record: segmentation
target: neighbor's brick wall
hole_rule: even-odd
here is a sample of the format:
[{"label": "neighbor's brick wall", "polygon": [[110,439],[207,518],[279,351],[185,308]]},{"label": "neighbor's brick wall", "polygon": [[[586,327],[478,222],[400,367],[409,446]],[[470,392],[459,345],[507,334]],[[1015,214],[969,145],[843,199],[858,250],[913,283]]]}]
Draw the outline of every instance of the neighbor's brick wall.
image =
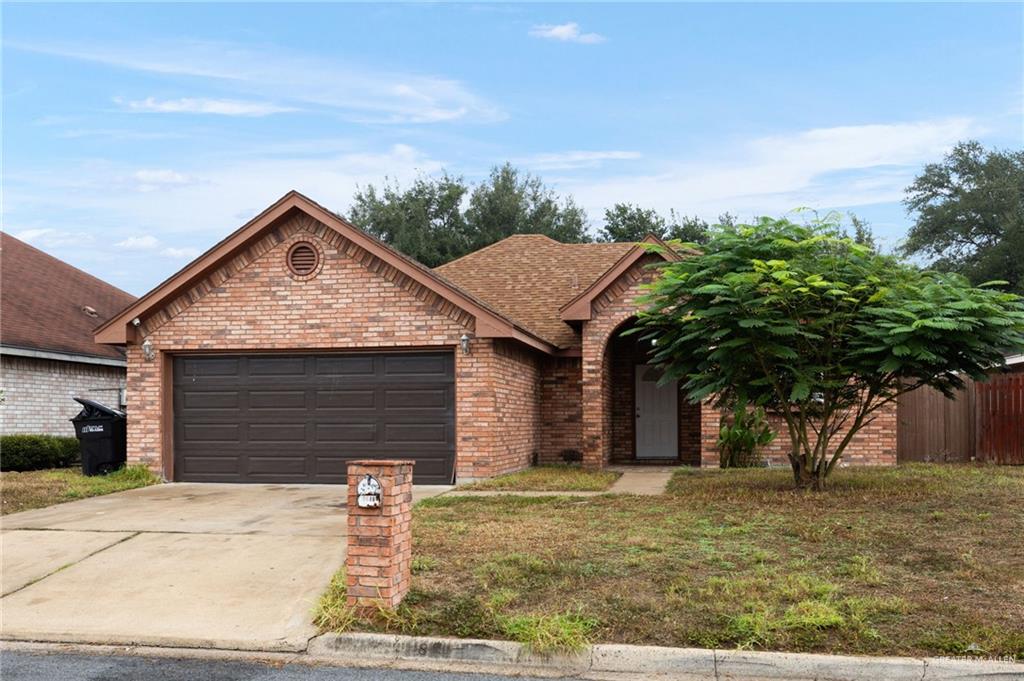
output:
[{"label": "neighbor's brick wall", "polygon": [[578,457],[582,452],[582,413],[581,390],[582,366],[580,358],[570,357],[543,358],[540,373],[540,422],[539,463],[565,463],[564,453],[572,450]]},{"label": "neighbor's brick wall", "polygon": [[[163,371],[171,368],[161,360],[164,353],[191,351],[330,350],[363,348],[456,347],[463,332],[472,335],[472,318],[319,223],[305,216],[277,227],[243,253],[161,311],[143,320],[143,337],[148,336],[161,356],[149,363],[142,358],[139,346],[129,345],[128,399],[129,403],[128,454],[130,461],[146,463],[161,472],[161,386]],[[469,356],[456,351],[457,471],[495,470],[527,463],[521,441],[500,452],[500,464],[488,464],[496,444],[486,434],[495,423],[493,367],[513,360],[493,358],[491,341],[475,339]],[[323,251],[323,267],[319,275],[304,282],[293,278],[285,266],[285,255],[290,245],[301,238],[315,241]]]},{"label": "neighbor's brick wall", "polygon": [[0,434],[43,434],[74,436],[74,428],[70,421],[82,408],[72,397],[85,397],[119,409],[119,389],[124,388],[126,369],[119,367],[4,355],[0,359],[0,387],[3,397],[0,407]]}]

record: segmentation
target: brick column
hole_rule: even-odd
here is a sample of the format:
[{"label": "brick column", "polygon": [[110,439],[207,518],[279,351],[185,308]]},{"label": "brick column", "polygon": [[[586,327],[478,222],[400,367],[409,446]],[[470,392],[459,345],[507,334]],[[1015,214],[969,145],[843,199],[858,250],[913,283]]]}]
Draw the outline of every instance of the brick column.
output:
[{"label": "brick column", "polygon": [[[349,462],[347,470],[348,491],[347,504],[348,545],[346,563],[348,605],[360,608],[396,608],[409,589],[411,578],[411,520],[413,460],[360,460]],[[381,505],[376,508],[359,508],[357,501],[357,484],[368,474],[377,479],[381,486]]]},{"label": "brick column", "polygon": [[713,407],[710,399],[700,402],[700,466],[706,468],[718,468],[720,464],[720,453],[717,444],[721,427],[721,411]]}]

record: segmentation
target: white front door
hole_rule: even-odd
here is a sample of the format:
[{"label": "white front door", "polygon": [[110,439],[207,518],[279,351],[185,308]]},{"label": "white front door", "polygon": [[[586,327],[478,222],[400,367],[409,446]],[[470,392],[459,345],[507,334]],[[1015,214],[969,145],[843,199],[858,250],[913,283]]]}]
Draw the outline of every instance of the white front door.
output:
[{"label": "white front door", "polygon": [[636,447],[636,458],[641,459],[676,459],[678,455],[678,389],[677,382],[673,381],[662,386],[657,385],[662,373],[657,367],[649,365],[637,365],[635,369]]}]

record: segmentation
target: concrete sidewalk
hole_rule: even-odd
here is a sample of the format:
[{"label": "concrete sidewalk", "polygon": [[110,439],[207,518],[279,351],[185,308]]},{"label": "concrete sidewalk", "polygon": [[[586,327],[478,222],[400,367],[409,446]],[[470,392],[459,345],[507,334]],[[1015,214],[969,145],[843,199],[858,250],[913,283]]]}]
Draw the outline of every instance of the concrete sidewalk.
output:
[{"label": "concrete sidewalk", "polygon": [[[308,485],[236,485],[175,483],[132,490],[3,517],[2,547],[2,589],[0,631],[4,639],[264,650],[303,650],[315,631],[311,623],[311,608],[344,560],[347,529],[344,486]],[[446,491],[447,487],[413,488],[416,499]]]},{"label": "concrete sidewalk", "polygon": [[607,491],[531,491],[509,490],[465,490],[455,489],[446,493],[447,496],[500,496],[505,495],[538,497],[549,496],[576,496],[585,497],[614,494],[655,495],[664,494],[668,483],[674,473],[679,468],[670,466],[615,466],[608,469],[623,473]]}]

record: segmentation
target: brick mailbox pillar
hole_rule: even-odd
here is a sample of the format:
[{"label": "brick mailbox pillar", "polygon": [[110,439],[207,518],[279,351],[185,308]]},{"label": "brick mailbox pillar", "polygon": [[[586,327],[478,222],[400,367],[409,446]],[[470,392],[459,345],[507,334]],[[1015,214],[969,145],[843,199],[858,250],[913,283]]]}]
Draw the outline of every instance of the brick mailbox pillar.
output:
[{"label": "brick mailbox pillar", "polygon": [[[409,589],[411,578],[411,520],[413,460],[360,460],[349,462],[347,470],[347,524],[348,530],[346,566],[348,604],[358,608],[397,607]],[[380,483],[380,502],[378,507],[360,507],[358,487],[368,474]]]}]

